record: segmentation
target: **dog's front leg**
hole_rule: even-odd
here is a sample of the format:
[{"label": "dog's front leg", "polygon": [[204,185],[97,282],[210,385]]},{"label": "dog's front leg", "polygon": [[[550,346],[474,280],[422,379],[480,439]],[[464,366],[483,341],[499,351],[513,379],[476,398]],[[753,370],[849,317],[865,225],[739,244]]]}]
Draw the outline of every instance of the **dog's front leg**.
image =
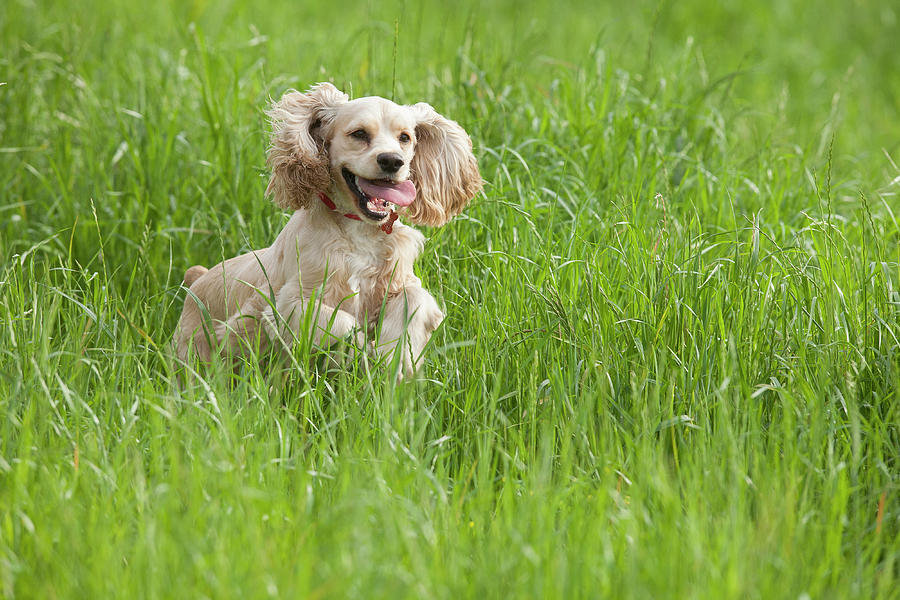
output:
[{"label": "dog's front leg", "polygon": [[401,375],[410,378],[421,365],[423,358],[423,351],[433,332],[442,321],[444,316],[433,297],[419,285],[417,279],[415,284],[407,286],[398,294],[388,299],[385,305],[379,342],[377,349],[380,356],[391,357],[399,347]]},{"label": "dog's front leg", "polygon": [[313,301],[304,297],[298,281],[287,283],[276,295],[274,312],[271,306],[267,306],[262,315],[270,338],[288,349],[295,340],[302,337],[310,340],[315,347],[327,348],[338,342],[350,338],[361,347],[365,342],[365,334],[360,330],[358,320],[348,312],[328,305],[320,301]]}]

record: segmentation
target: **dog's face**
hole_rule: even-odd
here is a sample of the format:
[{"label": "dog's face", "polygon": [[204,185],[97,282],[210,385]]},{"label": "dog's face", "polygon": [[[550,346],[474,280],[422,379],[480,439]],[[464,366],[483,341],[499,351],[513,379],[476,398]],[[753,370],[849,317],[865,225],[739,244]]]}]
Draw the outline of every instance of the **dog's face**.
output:
[{"label": "dog's face", "polygon": [[391,210],[407,207],[414,202],[417,190],[409,178],[416,142],[415,132],[417,123],[411,110],[379,97],[368,97],[347,102],[337,107],[326,144],[332,178],[348,200],[343,206],[349,206],[362,217],[378,224],[387,219]]},{"label": "dog's face", "polygon": [[267,192],[273,194],[276,203],[287,209],[305,208],[318,193],[336,190],[339,197],[332,199],[344,210],[352,211],[365,221],[377,225],[386,221],[393,209],[414,223],[434,226],[442,224],[460,212],[481,188],[482,183],[468,135],[458,124],[441,116],[425,103],[404,107],[378,96],[351,100],[331,85],[323,82],[306,93],[289,92],[269,110],[273,125],[273,135],[268,157],[272,173]]}]

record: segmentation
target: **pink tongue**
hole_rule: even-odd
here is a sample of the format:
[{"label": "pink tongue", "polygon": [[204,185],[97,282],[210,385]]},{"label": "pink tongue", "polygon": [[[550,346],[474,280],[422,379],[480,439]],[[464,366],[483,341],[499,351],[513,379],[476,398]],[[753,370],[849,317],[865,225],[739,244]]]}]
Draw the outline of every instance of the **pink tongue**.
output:
[{"label": "pink tongue", "polygon": [[398,206],[407,206],[412,203],[416,195],[416,189],[414,184],[409,180],[396,184],[377,183],[373,181],[365,179],[361,177],[357,177],[357,183],[359,187],[364,193],[372,198],[378,198],[392,203]]}]

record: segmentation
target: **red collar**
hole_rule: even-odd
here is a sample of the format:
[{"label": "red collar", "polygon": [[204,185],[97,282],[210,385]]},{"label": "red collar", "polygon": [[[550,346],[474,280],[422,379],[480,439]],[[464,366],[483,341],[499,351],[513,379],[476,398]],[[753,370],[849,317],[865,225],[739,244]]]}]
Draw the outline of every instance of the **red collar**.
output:
[{"label": "red collar", "polygon": [[[387,221],[379,227],[384,231],[385,235],[392,233],[393,222],[397,220],[398,216],[396,212],[392,210]],[[332,211],[336,211],[336,204],[325,194],[319,191],[318,195],[322,202]],[[343,216],[350,219],[361,221],[361,217],[352,213],[345,213]]]}]

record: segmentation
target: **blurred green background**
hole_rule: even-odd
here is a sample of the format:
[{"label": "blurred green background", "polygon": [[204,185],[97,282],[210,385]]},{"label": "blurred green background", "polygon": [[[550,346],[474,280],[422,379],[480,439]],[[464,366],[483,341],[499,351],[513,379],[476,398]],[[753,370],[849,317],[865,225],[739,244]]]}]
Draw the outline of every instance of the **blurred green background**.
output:
[{"label": "blurred green background", "polygon": [[[896,598],[900,549],[898,394],[900,387],[900,230],[896,195],[900,180],[900,5],[887,1],[679,2],[40,2],[0,1],[0,389],[0,597],[521,597]],[[266,106],[273,97],[327,79],[354,96],[380,94],[405,104],[425,100],[470,132],[486,184],[484,194],[447,227],[432,230],[416,271],[447,310],[420,381],[394,386],[363,365],[324,375],[321,362],[283,374],[247,364],[235,374],[219,367],[196,386],[179,386],[168,342],[179,313],[183,269],[268,245],[287,219],[265,199]]]}]

